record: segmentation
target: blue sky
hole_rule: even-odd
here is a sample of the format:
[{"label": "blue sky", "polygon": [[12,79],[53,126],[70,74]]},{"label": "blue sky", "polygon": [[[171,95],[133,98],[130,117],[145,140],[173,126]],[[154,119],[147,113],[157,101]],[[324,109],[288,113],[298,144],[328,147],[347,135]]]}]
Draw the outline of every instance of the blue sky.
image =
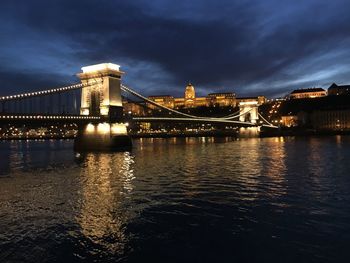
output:
[{"label": "blue sky", "polygon": [[126,73],[123,82],[146,95],[163,94],[182,95],[187,82],[191,80],[199,94],[204,95],[209,92],[232,91],[241,96],[265,94],[270,97],[282,96],[297,88],[320,87],[328,88],[331,83],[350,84],[350,2],[343,0],[324,1],[320,0],[297,0],[291,1],[263,0],[242,0],[238,1],[226,0],[205,0],[179,1],[161,0],[145,1],[141,0],[127,1],[86,0],[14,1],[5,0],[1,2],[0,15],[0,84],[0,94],[9,94],[23,91],[49,88],[77,82],[75,75],[82,66],[104,62],[118,63]]}]

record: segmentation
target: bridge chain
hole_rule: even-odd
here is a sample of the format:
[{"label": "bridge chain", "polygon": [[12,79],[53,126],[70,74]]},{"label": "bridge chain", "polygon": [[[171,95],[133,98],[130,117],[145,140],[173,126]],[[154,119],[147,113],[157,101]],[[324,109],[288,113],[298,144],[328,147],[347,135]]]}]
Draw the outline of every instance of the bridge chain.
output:
[{"label": "bridge chain", "polygon": [[93,83],[81,83],[63,87],[46,90],[31,92],[13,95],[5,96],[0,97],[0,102],[3,102],[13,100],[17,100],[30,98],[40,96],[50,95],[52,94],[65,92],[74,90],[91,86],[95,85],[99,83],[102,83],[102,79],[101,81],[96,81]]}]

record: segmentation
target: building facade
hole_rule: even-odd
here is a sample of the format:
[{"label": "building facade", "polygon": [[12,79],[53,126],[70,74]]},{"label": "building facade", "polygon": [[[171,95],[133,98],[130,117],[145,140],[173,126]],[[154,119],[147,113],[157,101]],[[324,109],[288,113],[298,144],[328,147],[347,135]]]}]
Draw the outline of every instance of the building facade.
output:
[{"label": "building facade", "polygon": [[311,115],[311,119],[312,125],[315,129],[334,130],[350,130],[350,110],[325,110],[323,111],[314,111]]},{"label": "building facade", "polygon": [[292,91],[289,97],[291,98],[289,99],[297,99],[314,98],[327,96],[327,91],[321,88],[308,88],[306,89],[299,89]]},{"label": "building facade", "polygon": [[189,108],[196,107],[196,101],[195,90],[194,86],[190,83],[186,86],[185,90],[184,99],[184,104],[186,108]]},{"label": "building facade", "polygon": [[236,96],[234,93],[228,92],[230,93],[211,93],[207,95],[206,100],[206,105],[209,106],[236,106]]},{"label": "building facade", "polygon": [[334,83],[328,88],[328,95],[331,96],[346,95],[350,95],[350,85],[338,85]]},{"label": "building facade", "polygon": [[280,122],[282,126],[287,127],[293,127],[298,126],[298,116],[296,115],[288,115],[284,116],[281,116],[281,120]]},{"label": "building facade", "polygon": [[146,110],[145,109],[142,105],[134,102],[130,102],[125,100],[123,100],[123,110],[125,114],[132,115],[141,116],[145,115]]},{"label": "building facade", "polygon": [[[148,98],[153,101],[159,104],[168,108],[174,108],[175,100],[174,102],[174,97],[169,95],[164,95],[162,96],[149,96]],[[156,108],[157,107],[150,103],[147,103],[147,106],[152,109]]]},{"label": "building facade", "polygon": [[[223,93],[211,93],[204,97],[196,97],[195,87],[190,83],[185,87],[184,98],[175,98],[172,96],[167,95],[161,96],[149,96],[148,98],[165,107],[178,109],[183,108],[192,108],[206,106],[204,107],[217,106],[230,106],[234,107],[237,105],[236,101],[236,97],[235,93],[229,93],[231,92]],[[150,108],[154,108],[153,104]]]},{"label": "building facade", "polygon": [[[164,95],[150,96],[147,98],[153,101],[162,106],[173,109],[187,109],[199,107],[236,107],[241,102],[253,102],[257,101],[259,106],[266,102],[266,96],[249,97],[241,98],[236,98],[236,94],[232,92],[211,93],[204,97],[196,97],[196,93],[195,88],[190,82],[185,88],[184,97],[177,98],[170,95]],[[158,107],[148,102],[144,103],[145,107],[141,107],[138,103],[123,101],[124,108],[124,112],[130,114],[138,115],[142,115],[149,110],[155,109]]]}]

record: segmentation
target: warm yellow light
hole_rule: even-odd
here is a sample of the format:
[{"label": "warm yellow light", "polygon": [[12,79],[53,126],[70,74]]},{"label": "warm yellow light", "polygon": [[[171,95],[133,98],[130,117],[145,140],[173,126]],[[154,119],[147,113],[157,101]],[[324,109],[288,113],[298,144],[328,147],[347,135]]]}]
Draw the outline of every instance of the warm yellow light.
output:
[{"label": "warm yellow light", "polygon": [[256,101],[248,101],[244,102],[240,102],[239,104],[240,106],[245,105],[256,105],[259,103]]},{"label": "warm yellow light", "polygon": [[121,124],[115,123],[116,124],[112,124],[111,129],[112,134],[116,135],[119,134],[127,134],[127,129],[125,124]]},{"label": "warm yellow light", "polygon": [[98,132],[101,133],[106,133],[110,132],[110,125],[107,123],[99,123],[97,127]]},{"label": "warm yellow light", "polygon": [[108,115],[109,110],[108,109],[107,107],[101,107],[100,110],[100,114],[103,115]]},{"label": "warm yellow light", "polygon": [[81,109],[81,115],[89,115],[89,109]]},{"label": "warm yellow light", "polygon": [[119,71],[120,67],[119,65],[111,63],[101,63],[103,64],[99,64],[83,67],[81,68],[83,72],[83,73],[87,73],[99,71],[106,70],[112,70]]},{"label": "warm yellow light", "polygon": [[86,131],[89,132],[94,132],[95,128],[93,124],[89,123],[86,128]]}]

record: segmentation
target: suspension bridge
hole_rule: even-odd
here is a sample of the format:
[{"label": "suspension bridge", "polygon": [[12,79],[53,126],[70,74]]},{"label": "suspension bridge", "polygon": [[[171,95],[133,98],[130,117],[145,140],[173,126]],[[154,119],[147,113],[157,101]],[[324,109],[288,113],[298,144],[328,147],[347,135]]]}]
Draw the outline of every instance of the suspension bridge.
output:
[{"label": "suspension bridge", "polygon": [[29,92],[11,95],[0,96],[0,124],[16,123],[25,124],[35,124],[49,125],[55,123],[75,123],[78,128],[78,134],[75,140],[76,149],[90,150],[99,149],[112,149],[116,147],[124,147],[132,145],[123,113],[123,107],[122,100],[123,96],[133,96],[142,101],[171,114],[171,116],[136,116],[132,117],[132,122],[148,122],[211,123],[229,124],[236,127],[264,127],[277,128],[263,117],[258,111],[258,101],[241,102],[237,112],[222,117],[197,116],[164,106],[144,96],[133,89],[121,83],[122,73],[119,65],[108,63],[82,67],[82,72],[77,74],[81,83],[52,89]]}]

